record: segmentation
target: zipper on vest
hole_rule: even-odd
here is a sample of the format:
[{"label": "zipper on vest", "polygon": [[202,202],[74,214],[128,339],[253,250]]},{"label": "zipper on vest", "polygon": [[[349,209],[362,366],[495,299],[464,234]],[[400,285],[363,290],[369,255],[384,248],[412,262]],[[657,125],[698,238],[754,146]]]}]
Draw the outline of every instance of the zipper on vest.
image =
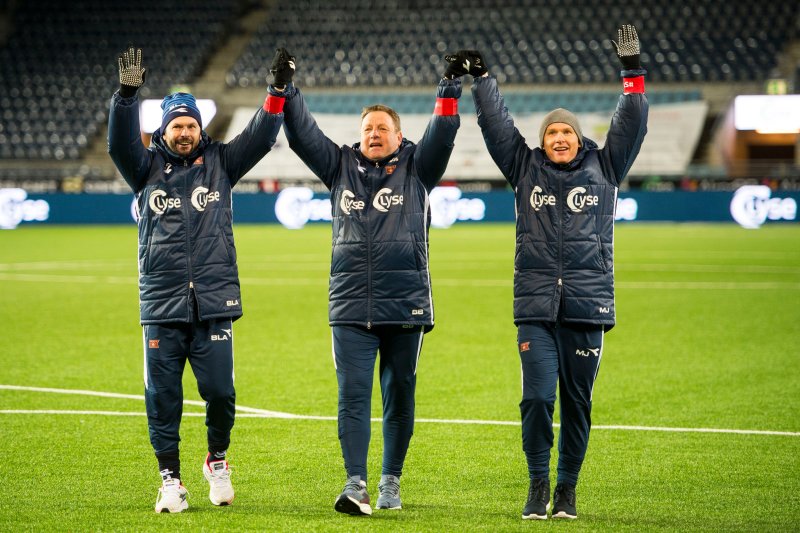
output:
[{"label": "zipper on vest", "polygon": [[[188,206],[190,202],[183,202],[184,206],[186,241],[186,252],[189,281],[189,288],[192,292],[194,289],[193,283],[192,262],[192,251],[190,234],[191,236],[190,225],[191,213]],[[188,176],[188,172],[184,172],[184,176],[185,190],[189,190]],[[186,161],[184,158],[184,166],[188,166]]]},{"label": "zipper on vest", "polygon": [[[367,287],[368,291],[367,298],[367,329],[371,329],[372,301],[372,238],[370,221],[371,203],[368,203],[365,212],[365,218],[367,245],[367,277]],[[367,173],[367,198],[372,198],[372,182],[369,170]],[[376,169],[378,166],[376,161],[376,163]]]},{"label": "zipper on vest", "polygon": [[558,215],[559,219],[558,230],[558,274],[556,292],[558,297],[557,300],[557,304],[554,310],[553,319],[557,321],[559,310],[563,304],[563,295],[562,291],[563,287],[562,275],[563,277],[563,252],[564,230],[564,222],[562,200],[564,198],[563,189],[563,179],[558,178],[559,188]]}]

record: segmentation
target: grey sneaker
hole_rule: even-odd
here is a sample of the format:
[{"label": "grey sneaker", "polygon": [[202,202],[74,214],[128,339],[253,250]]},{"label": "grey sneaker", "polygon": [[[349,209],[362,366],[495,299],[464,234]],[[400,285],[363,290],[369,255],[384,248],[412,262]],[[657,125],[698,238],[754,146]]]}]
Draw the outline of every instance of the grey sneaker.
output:
[{"label": "grey sneaker", "polygon": [[334,505],[334,509],[338,512],[354,515],[372,515],[372,510],[370,503],[370,499],[366,487],[366,482],[361,480],[360,476],[351,476],[347,481],[342,492],[335,501]]},{"label": "grey sneaker", "polygon": [[400,488],[400,478],[393,475],[382,475],[378,486],[379,492],[376,508],[379,509],[401,509]]}]

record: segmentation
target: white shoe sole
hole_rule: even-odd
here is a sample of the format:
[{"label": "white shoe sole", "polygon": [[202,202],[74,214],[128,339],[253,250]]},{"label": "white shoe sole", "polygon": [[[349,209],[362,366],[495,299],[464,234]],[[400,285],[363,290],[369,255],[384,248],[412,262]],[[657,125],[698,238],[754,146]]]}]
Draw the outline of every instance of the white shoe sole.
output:
[{"label": "white shoe sole", "polygon": [[359,503],[359,501],[351,497],[347,496],[344,498],[338,497],[334,507],[336,511],[352,515],[363,515],[372,516],[372,509],[369,503]]},{"label": "white shoe sole", "polygon": [[184,501],[176,508],[170,508],[165,506],[160,509],[156,506],[155,510],[156,513],[179,513],[188,509],[188,501]]}]

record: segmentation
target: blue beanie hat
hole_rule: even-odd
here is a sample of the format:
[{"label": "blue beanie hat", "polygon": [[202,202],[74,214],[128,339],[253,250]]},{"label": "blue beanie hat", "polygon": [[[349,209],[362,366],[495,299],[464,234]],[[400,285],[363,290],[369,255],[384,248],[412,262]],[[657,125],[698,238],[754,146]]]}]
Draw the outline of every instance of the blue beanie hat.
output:
[{"label": "blue beanie hat", "polygon": [[161,104],[162,112],[162,120],[160,130],[163,135],[168,124],[175,118],[188,116],[194,118],[202,130],[203,127],[200,113],[194,96],[188,93],[176,92],[165,97]]}]

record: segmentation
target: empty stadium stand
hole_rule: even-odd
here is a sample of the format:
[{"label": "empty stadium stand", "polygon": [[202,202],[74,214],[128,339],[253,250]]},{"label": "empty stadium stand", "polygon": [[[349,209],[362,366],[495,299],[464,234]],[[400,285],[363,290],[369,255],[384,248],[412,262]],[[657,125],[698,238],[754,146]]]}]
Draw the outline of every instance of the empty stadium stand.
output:
[{"label": "empty stadium stand", "polygon": [[[221,125],[241,106],[254,106],[263,93],[274,48],[283,45],[298,57],[297,84],[314,97],[307,100],[313,113],[358,113],[366,100],[385,102],[402,113],[429,114],[431,89],[444,68],[443,54],[462,48],[476,48],[483,53],[492,72],[502,82],[509,110],[529,117],[560,105],[585,114],[609,112],[616,104],[619,67],[611,41],[620,22],[636,24],[643,44],[642,62],[648,70],[648,94],[653,105],[707,101],[710,109],[706,130],[716,127],[732,95],[761,85],[781,67],[785,77],[800,85],[800,51],[794,53],[794,63],[780,65],[789,48],[800,39],[800,0],[755,3],[749,0],[666,2],[662,0],[576,0],[560,7],[546,0],[463,0],[455,4],[441,0],[354,0],[345,4],[320,0],[199,0],[190,4],[168,0],[121,3],[93,0],[25,2],[21,0],[0,0],[0,180],[42,180],[118,178],[104,151],[108,100],[118,84],[115,56],[130,43],[143,47],[148,76],[140,96],[159,98],[176,87],[189,87],[217,100]],[[709,97],[709,87],[726,88],[716,100]],[[702,141],[710,145],[710,131],[704,131]],[[471,105],[462,105],[461,113],[472,113]]]},{"label": "empty stadium stand", "polygon": [[148,68],[147,83],[141,95],[162,94],[171,86],[187,83],[201,70],[205,61],[226,33],[227,26],[237,15],[234,0],[193,1],[189,10],[184,2],[144,0],[133,3],[114,3],[101,0],[80,0],[73,2],[43,0],[35,2],[14,2],[15,8],[9,13],[12,30],[0,52],[0,159],[61,160],[77,160],[106,120],[109,97],[119,85],[115,58],[130,43],[146,48],[145,64]]},{"label": "empty stadium stand", "polygon": [[697,0],[689,3],[648,0],[622,2],[614,0],[578,0],[557,8],[549,0],[464,0],[455,4],[446,1],[358,0],[342,4],[316,0],[276,2],[270,15],[228,76],[228,85],[245,87],[267,76],[269,64],[264,59],[265,52],[281,44],[297,56],[300,67],[298,82],[305,86],[410,86],[428,84],[442,72],[442,54],[462,48],[480,49],[492,71],[502,83],[603,83],[617,78],[619,69],[611,41],[619,24],[625,21],[639,27],[644,44],[642,62],[649,68],[651,81],[744,81],[764,78],[775,65],[777,53],[791,35],[797,32],[798,4],[796,0],[755,5],[750,0]]}]

